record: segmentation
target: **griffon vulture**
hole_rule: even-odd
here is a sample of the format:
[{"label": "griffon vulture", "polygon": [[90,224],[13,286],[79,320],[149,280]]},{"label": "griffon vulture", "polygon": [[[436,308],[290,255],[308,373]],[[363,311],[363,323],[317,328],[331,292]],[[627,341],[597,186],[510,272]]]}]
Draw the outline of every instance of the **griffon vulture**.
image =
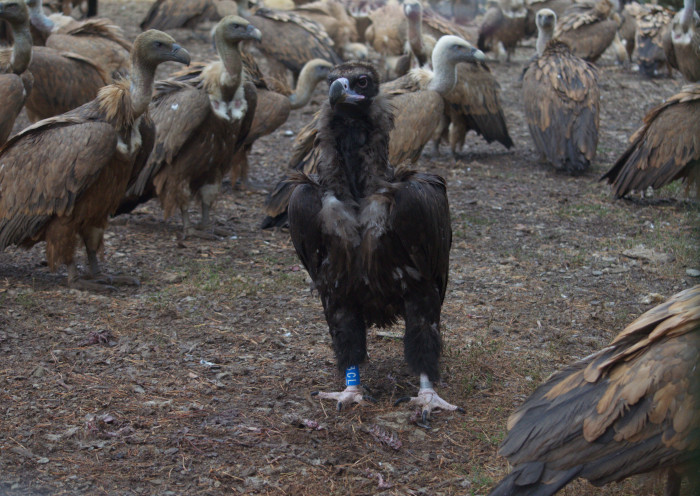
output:
[{"label": "griffon vulture", "polygon": [[695,10],[695,0],[684,0],[684,8],[676,14],[672,21],[670,29],[667,34],[667,39],[664,44],[667,58],[673,67],[680,71],[683,76],[690,82],[700,82],[700,17]]},{"label": "griffon vulture", "polygon": [[[444,97],[456,84],[456,66],[461,62],[475,62],[483,59],[483,54],[466,41],[456,36],[442,36],[436,45],[432,55],[433,72],[425,67],[412,70],[405,76],[381,85],[380,90],[392,104],[394,121],[394,126],[390,133],[389,148],[389,163],[396,166],[407,160],[416,161],[427,143],[443,134],[445,103]],[[308,174],[317,173],[318,149],[313,146],[319,131],[321,114],[317,113],[309,124],[302,129],[295,140],[289,165],[289,170],[303,171]],[[290,193],[290,185],[286,177],[278,183],[267,199],[265,207],[266,217],[262,224],[263,228],[285,225],[287,218],[286,212]]]},{"label": "griffon vulture", "polygon": [[317,0],[296,7],[292,11],[316,22],[322,26],[333,41],[337,52],[345,59],[362,59],[368,56],[367,49],[364,44],[356,43],[359,39],[355,20],[348,12],[343,3],[337,0]]},{"label": "griffon vulture", "polygon": [[551,37],[556,21],[556,14],[547,8],[537,12],[538,37],[536,46],[538,55],[527,67],[523,77],[523,96],[526,120],[534,143],[541,160],[549,162],[557,169],[573,174],[583,173],[589,166],[596,154],[600,109],[597,69],[593,65],[574,55],[567,44]]},{"label": "griffon vulture", "polygon": [[506,59],[509,63],[518,43],[527,36],[528,20],[528,11],[523,0],[498,0],[497,2],[493,2],[485,14],[480,25],[477,45],[480,50],[485,51],[494,50],[497,56],[502,46],[506,53]]},{"label": "griffon vulture", "polygon": [[30,62],[32,51],[31,35],[29,29],[29,16],[27,7],[24,0],[0,0],[0,21],[7,21],[15,42],[11,48],[0,48],[0,101],[4,107],[0,113],[0,145],[4,144],[11,132],[15,121],[24,105],[27,95],[31,92],[33,80],[31,74],[27,69]]},{"label": "griffon vulture", "polygon": [[237,6],[233,0],[155,0],[140,25],[142,30],[153,29],[159,29],[164,30],[178,28],[194,28],[197,24],[207,21],[218,21],[227,15],[233,15],[237,13]]},{"label": "griffon vulture", "polygon": [[458,408],[441,399],[432,387],[439,376],[439,359],[441,351],[440,316],[448,275],[451,230],[445,182],[440,176],[403,169],[397,172],[389,165],[389,136],[393,123],[389,99],[380,90],[377,72],[371,64],[352,62],[335,67],[329,77],[329,99],[322,107],[318,134],[314,144],[318,158],[317,179],[300,173],[294,177],[296,184],[289,203],[289,223],[292,242],[320,295],[332,339],[338,369],[347,375],[346,389],[341,392],[320,392],[318,398],[335,400],[338,409],[363,401],[358,366],[366,360],[366,335],[368,326],[388,326],[401,317],[405,320],[404,352],[407,363],[421,379],[417,397],[404,399],[422,406],[424,423],[433,409],[454,410]]},{"label": "griffon vulture", "polygon": [[613,6],[610,0],[599,0],[592,8],[581,11],[575,11],[563,16],[558,23],[554,32],[554,37],[570,46],[573,54],[589,62],[595,62],[605,51],[612,42],[618,29],[618,22],[610,16],[614,13]]},{"label": "griffon vulture", "polygon": [[657,5],[645,5],[637,11],[636,28],[633,45],[636,49],[640,72],[648,77],[658,76],[663,71],[671,75],[671,67],[665,54],[664,39],[670,25],[673,16],[672,11]]},{"label": "griffon vulture", "polygon": [[[49,268],[54,271],[61,263],[68,265],[68,282],[70,286],[86,289],[104,289],[104,283],[134,283],[134,278],[102,278],[96,256],[103,246],[103,235],[109,215],[116,210],[135,172],[145,161],[152,146],[155,131],[147,113],[153,90],[154,73],[158,64],[165,61],[189,63],[189,54],[169,36],[159,31],[147,31],[136,38],[131,56],[130,78],[102,88],[94,100],[70,112],[37,123],[25,129],[0,148],[0,250],[12,244],[28,247],[40,241],[46,241],[46,252]],[[78,235],[85,242],[92,281],[81,279],[74,260]]]},{"label": "griffon vulture", "polygon": [[[341,59],[334,49],[334,43],[320,24],[293,12],[263,8],[259,8],[252,13],[248,8],[248,0],[237,0],[239,15],[257,26],[262,34],[262,41],[255,46],[265,55],[273,70],[276,62],[278,69],[280,64],[292,72],[296,80],[304,65],[307,61],[317,58],[323,59],[334,64],[340,63]],[[274,71],[278,76],[282,76],[283,72]]]},{"label": "griffon vulture", "polygon": [[669,473],[666,496],[679,496],[682,475],[691,476],[690,494],[698,494],[700,487],[697,466],[700,454],[700,285],[671,296],[667,301],[643,314],[629,325],[605,348],[555,373],[528,398],[509,418],[507,435],[498,452],[508,458],[512,471],[491,491],[490,496],[553,495],[575,478],[582,477],[598,487],[636,474],[667,469]]},{"label": "griffon vulture", "polygon": [[[251,125],[256,107],[255,87],[247,80],[241,58],[239,45],[246,40],[260,40],[261,32],[246,20],[237,16],[227,16],[218,23],[214,31],[214,38],[219,60],[183,73],[176,77],[156,84],[156,93],[150,110],[157,129],[154,149],[145,168],[127,193],[119,212],[126,212],[156,192],[167,220],[177,208],[182,214],[183,236],[211,237],[212,221],[210,217],[211,206],[218,195],[224,175],[232,168],[234,155],[242,145]],[[190,201],[196,197],[200,198],[202,209],[201,225],[197,228],[191,226],[188,210]]]},{"label": "griffon vulture", "polygon": [[697,192],[700,196],[700,117],[700,83],[685,85],[681,91],[653,109],[645,116],[643,126],[638,129],[630,139],[630,145],[613,166],[602,178],[612,185],[615,197],[620,198],[633,191],[643,192],[650,187],[657,189],[677,179],[685,179],[689,188],[694,184]]}]

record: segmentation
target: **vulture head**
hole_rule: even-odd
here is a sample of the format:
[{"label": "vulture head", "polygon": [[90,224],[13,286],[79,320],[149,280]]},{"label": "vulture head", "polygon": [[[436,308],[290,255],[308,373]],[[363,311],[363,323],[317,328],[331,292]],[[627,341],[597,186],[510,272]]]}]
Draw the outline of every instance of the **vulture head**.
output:
[{"label": "vulture head", "polygon": [[403,4],[403,10],[406,18],[413,21],[420,22],[422,17],[422,7],[421,3],[417,0],[406,0]]},{"label": "vulture head", "polygon": [[13,26],[19,26],[28,23],[29,17],[27,6],[24,0],[0,0],[0,18],[6,21]]},{"label": "vulture head", "polygon": [[445,35],[440,38],[433,49],[432,58],[433,67],[437,69],[442,66],[453,67],[460,62],[467,62],[482,61],[486,59],[483,53],[461,37],[452,35]]},{"label": "vulture head", "polygon": [[376,69],[369,63],[353,61],[335,66],[331,71],[328,77],[328,81],[330,85],[329,96],[330,107],[335,110],[339,108],[350,110],[367,110],[379,92],[379,78]]},{"label": "vulture head", "polygon": [[157,30],[148,30],[139,35],[134,41],[131,58],[140,64],[150,68],[155,68],[159,64],[163,62],[170,61],[178,62],[187,65],[190,63],[190,55],[187,50],[178,45],[172,37],[165,33]]},{"label": "vulture head", "polygon": [[235,45],[241,41],[248,40],[252,40],[261,41],[262,37],[260,30],[241,17],[234,15],[230,15],[225,17],[215,26],[213,35],[214,41],[217,46],[224,45]]},{"label": "vulture head", "polygon": [[547,32],[553,32],[555,27],[557,18],[556,14],[553,10],[544,8],[537,11],[536,18],[536,24],[538,29]]}]

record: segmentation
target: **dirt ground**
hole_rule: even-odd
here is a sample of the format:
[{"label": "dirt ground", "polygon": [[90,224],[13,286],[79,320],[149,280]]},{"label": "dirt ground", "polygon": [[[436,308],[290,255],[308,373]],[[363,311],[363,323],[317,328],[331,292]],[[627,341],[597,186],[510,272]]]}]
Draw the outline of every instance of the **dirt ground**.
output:
[{"label": "dirt ground", "polygon": [[[219,241],[179,240],[180,217],[165,220],[155,201],[113,222],[106,235],[105,271],[138,276],[142,285],[105,295],[70,290],[64,285],[65,271],[52,275],[46,267],[42,244],[29,251],[9,247],[0,257],[0,494],[309,494],[482,495],[507,472],[507,462],[496,454],[509,413],[554,370],[603,346],[630,321],[667,296],[699,282],[691,270],[700,268],[700,209],[697,202],[685,200],[680,186],[667,187],[646,200],[617,201],[597,179],[612,165],[647,110],[682,87],[681,78],[648,80],[603,58],[601,137],[595,164],[584,177],[567,177],[537,163],[523,116],[518,75],[533,52],[532,39],[519,49],[513,62],[490,64],[502,85],[502,99],[515,148],[510,151],[472,135],[461,160],[426,153],[417,166],[447,177],[454,235],[450,279],[443,309],[444,356],[439,394],[466,409],[466,414],[438,413],[429,431],[416,425],[416,413],[406,406],[392,406],[396,398],[417,392],[418,380],[404,366],[400,327],[369,331],[370,360],[362,369],[363,381],[379,402],[336,413],[332,405],[312,398],[311,391],[341,389],[321,308],[296,257],[287,231],[259,231],[263,194],[225,190],[216,209],[217,220],[236,235]],[[271,186],[283,171],[293,137],[317,107],[326,90],[321,87],[309,108],[294,112],[285,127],[257,143],[251,157],[253,179]],[[579,480],[562,492],[568,495],[660,495],[662,479],[647,475],[599,490]],[[102,11],[134,37],[148,2],[100,1]],[[204,29],[171,33],[200,59],[212,53]]]}]

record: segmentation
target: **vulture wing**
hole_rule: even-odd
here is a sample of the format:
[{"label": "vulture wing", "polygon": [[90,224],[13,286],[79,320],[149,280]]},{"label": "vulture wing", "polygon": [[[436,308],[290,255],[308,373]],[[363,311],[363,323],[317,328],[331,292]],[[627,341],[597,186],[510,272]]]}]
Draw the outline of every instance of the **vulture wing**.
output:
[{"label": "vulture wing", "polygon": [[579,172],[586,169],[595,155],[597,145],[599,116],[599,92],[597,84],[597,71],[594,66],[572,55],[565,44],[552,40],[543,54],[530,65],[523,78],[524,105],[529,128],[537,149],[558,169],[564,169],[571,172]]},{"label": "vulture wing", "polygon": [[36,234],[46,221],[54,215],[65,215],[70,213],[83,192],[91,185],[115,153],[118,141],[114,128],[110,124],[99,121],[91,121],[69,115],[48,119],[26,129],[6,143],[0,150],[0,206],[0,248],[19,243]]},{"label": "vulture wing", "polygon": [[700,358],[700,285],[673,296],[669,301],[644,314],[627,327],[607,348],[552,375],[508,420],[509,432],[499,452],[508,458],[515,469],[489,494],[493,495],[553,494],[576,476],[584,477],[595,485],[601,485],[637,474],[669,467],[682,468],[700,455],[700,383],[697,369]]},{"label": "vulture wing", "polygon": [[683,87],[682,91],[650,111],[644,118],[644,124],[630,139],[631,144],[614,165],[602,178],[612,184],[614,195],[619,198],[626,195],[633,190],[642,191],[649,187],[657,189],[679,178],[687,178],[689,186],[694,183],[696,188],[700,191],[700,120],[698,116],[700,109],[700,83]]},{"label": "vulture wing", "polygon": [[6,141],[12,131],[15,120],[22,108],[26,97],[24,85],[21,78],[17,75],[13,74],[0,74],[0,99],[3,103],[4,108],[0,117],[0,146]]},{"label": "vulture wing", "polygon": [[414,162],[419,158],[425,145],[435,136],[444,113],[444,99],[437,92],[429,90],[398,93],[390,99],[395,108],[394,115],[395,128],[390,132],[389,151],[389,160],[392,165],[398,165],[407,160]]},{"label": "vulture wing", "polygon": [[165,30],[176,28],[193,27],[199,22],[207,20],[217,20],[220,18],[212,0],[156,0],[151,6],[148,12],[140,25],[142,30],[154,29]]}]

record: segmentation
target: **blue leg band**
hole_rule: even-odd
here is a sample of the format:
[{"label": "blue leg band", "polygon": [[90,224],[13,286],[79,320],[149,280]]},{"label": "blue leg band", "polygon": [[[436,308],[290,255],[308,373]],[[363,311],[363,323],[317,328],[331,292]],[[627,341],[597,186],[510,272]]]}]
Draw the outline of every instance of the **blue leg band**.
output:
[{"label": "blue leg band", "polygon": [[346,386],[360,386],[360,377],[359,368],[356,364],[346,369]]}]

